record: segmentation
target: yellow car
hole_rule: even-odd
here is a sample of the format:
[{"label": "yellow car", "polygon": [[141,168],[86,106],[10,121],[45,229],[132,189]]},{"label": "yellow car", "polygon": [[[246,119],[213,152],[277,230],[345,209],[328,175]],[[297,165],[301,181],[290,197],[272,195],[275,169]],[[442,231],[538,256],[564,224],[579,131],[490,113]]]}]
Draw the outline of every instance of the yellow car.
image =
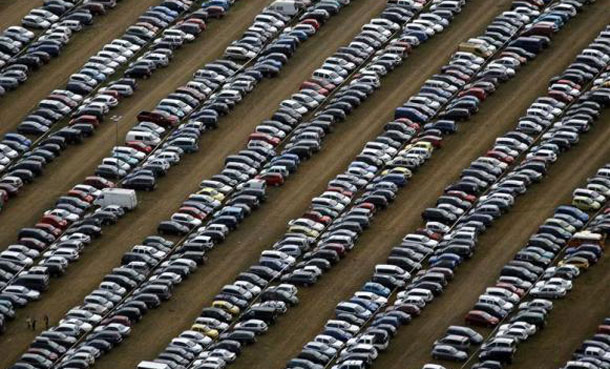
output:
[{"label": "yellow car", "polygon": [[240,312],[240,308],[226,301],[219,300],[212,302],[212,306],[216,308],[219,308],[226,311],[234,316],[239,314]]},{"label": "yellow car", "polygon": [[298,233],[303,234],[309,237],[316,238],[321,234],[317,231],[308,227],[297,225],[295,225],[288,228],[288,232],[293,233]]},{"label": "yellow car", "polygon": [[206,187],[198,191],[197,194],[200,194],[207,195],[215,199],[215,200],[222,201],[225,199],[225,195],[212,188]]},{"label": "yellow car", "polygon": [[412,177],[412,173],[411,170],[405,167],[394,167],[394,168],[383,170],[385,171],[382,171],[381,175],[386,175],[390,173],[399,173],[405,175],[406,178],[410,178]]},{"label": "yellow car", "polygon": [[582,210],[587,211],[596,211],[600,209],[601,208],[601,204],[599,202],[592,199],[588,197],[582,196],[575,196],[572,201],[572,205]]},{"label": "yellow car", "polygon": [[572,265],[577,267],[580,269],[586,270],[590,267],[590,263],[587,259],[580,257],[576,256],[574,257],[570,257],[566,259],[559,262],[558,265],[561,266],[568,265]]},{"label": "yellow car", "polygon": [[200,324],[193,324],[191,328],[191,330],[199,332],[213,339],[215,339],[219,336],[219,332],[215,329],[210,328],[206,325]]},{"label": "yellow car", "polygon": [[434,151],[434,147],[432,143],[427,141],[420,141],[414,144],[413,145],[414,148],[423,148],[431,152]]},{"label": "yellow car", "polygon": [[400,152],[402,153],[406,153],[413,149],[417,148],[426,150],[431,153],[434,151],[434,147],[431,142],[424,141],[420,141],[413,144],[410,144],[404,147]]}]

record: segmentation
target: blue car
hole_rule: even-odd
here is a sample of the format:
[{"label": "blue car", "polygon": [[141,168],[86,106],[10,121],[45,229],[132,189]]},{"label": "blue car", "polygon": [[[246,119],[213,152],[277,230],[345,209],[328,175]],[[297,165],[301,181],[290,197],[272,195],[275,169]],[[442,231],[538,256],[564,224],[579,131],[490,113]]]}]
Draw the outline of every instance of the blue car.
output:
[{"label": "blue car", "polygon": [[557,208],[555,212],[561,214],[561,213],[570,215],[586,223],[589,219],[589,215],[583,211],[575,207],[566,205],[562,205]]},{"label": "blue car", "polygon": [[420,43],[424,42],[428,39],[428,35],[425,32],[421,31],[409,30],[405,32],[404,31],[403,36],[412,36],[416,37],[419,41]]},{"label": "blue car", "polygon": [[176,11],[174,11],[164,6],[155,6],[150,9],[152,10],[161,12],[174,19],[180,14]]},{"label": "blue car", "polygon": [[322,333],[322,334],[330,336],[340,341],[346,343],[351,337],[352,339],[353,335],[347,332],[337,328],[326,328]]},{"label": "blue car", "polygon": [[404,174],[396,173],[389,173],[381,177],[377,177],[374,181],[374,183],[385,181],[386,182],[390,182],[395,184],[400,187],[404,187],[407,183],[408,181],[405,175]]},{"label": "blue car", "polygon": [[26,137],[20,134],[14,133],[8,133],[4,135],[4,141],[11,141],[16,142],[22,145],[27,146],[29,147],[32,143],[32,141]]},{"label": "blue car", "polygon": [[357,297],[353,297],[348,301],[357,304],[372,312],[374,312],[378,310],[380,306],[379,304],[369,300]]},{"label": "blue car", "polygon": [[362,291],[374,293],[374,294],[388,298],[392,290],[376,282],[366,282],[362,288]]},{"label": "blue car", "polygon": [[306,41],[309,37],[305,32],[297,30],[294,30],[290,32],[289,31],[288,35],[297,37],[300,41]]},{"label": "blue car", "polygon": [[453,270],[462,262],[462,258],[459,255],[451,253],[443,253],[443,254],[432,256],[429,261],[431,267],[447,267]]},{"label": "blue car", "polygon": [[213,6],[217,6],[221,7],[226,11],[228,11],[230,7],[230,3],[226,0],[210,0],[212,1],[208,1],[202,4],[202,8],[205,8],[203,9]]}]

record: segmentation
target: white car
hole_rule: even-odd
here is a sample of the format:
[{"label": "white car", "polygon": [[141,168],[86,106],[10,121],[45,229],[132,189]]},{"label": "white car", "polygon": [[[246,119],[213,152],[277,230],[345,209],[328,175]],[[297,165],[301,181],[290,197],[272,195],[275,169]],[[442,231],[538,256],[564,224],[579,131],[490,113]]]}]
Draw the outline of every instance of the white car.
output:
[{"label": "white car", "polygon": [[111,324],[102,325],[95,328],[94,331],[95,332],[99,331],[104,330],[114,331],[120,333],[123,337],[128,336],[131,332],[131,328],[122,324],[116,323],[109,323]]},{"label": "white car", "polygon": [[544,281],[537,282],[534,287],[540,287],[544,285],[552,285],[556,286],[561,287],[569,291],[572,289],[572,281],[557,277],[553,277],[548,280]]},{"label": "white car", "polygon": [[536,286],[531,289],[529,293],[531,296],[543,298],[550,298],[554,299],[561,298],[565,297],[568,291],[563,287],[556,285],[550,285],[544,284],[546,285]]},{"label": "white car", "polygon": [[20,252],[16,252],[6,250],[0,253],[0,259],[7,260],[22,266],[27,267],[31,266],[33,263],[33,259]]},{"label": "white car", "polygon": [[180,213],[175,213],[171,216],[171,220],[187,226],[190,228],[197,227],[201,225],[202,221],[188,214]]},{"label": "white car", "polygon": [[30,289],[22,286],[15,285],[11,285],[6,287],[5,287],[3,291],[1,292],[5,293],[17,295],[26,299],[29,301],[38,300],[40,296],[40,292],[35,290]]},{"label": "white car", "polygon": [[301,114],[306,114],[309,110],[308,108],[304,106],[300,103],[294,100],[290,99],[286,99],[281,102],[280,105],[294,110]]},{"label": "white car", "polygon": [[432,301],[434,298],[433,293],[426,289],[417,288],[413,288],[413,289],[406,291],[400,291],[397,297],[400,300],[407,300],[411,297],[415,297],[421,299],[427,303],[428,302]]},{"label": "white car", "polygon": [[359,330],[359,327],[342,320],[341,320],[332,319],[327,321],[324,327],[327,328],[335,328],[348,332],[352,334],[356,334]]},{"label": "white car", "polygon": [[22,245],[11,245],[5,250],[14,252],[21,253],[33,259],[38,257],[40,255],[39,251],[27,247]]},{"label": "white car", "polygon": [[537,329],[535,325],[530,323],[519,321],[516,322],[502,325],[499,328],[500,332],[502,330],[506,330],[514,327],[524,329],[530,336],[536,333]]},{"label": "white car", "polygon": [[88,235],[83,233],[76,232],[71,234],[62,236],[59,241],[63,241],[74,240],[82,242],[84,244],[89,244],[91,241],[91,236]]},{"label": "white car", "polygon": [[237,46],[228,46],[225,51],[224,56],[228,58],[239,60],[249,60],[253,58],[257,55],[254,51],[249,50],[243,47]]},{"label": "white car", "polygon": [[216,357],[220,358],[226,362],[229,363],[233,362],[237,357],[235,353],[229,351],[224,349],[214,349],[216,350],[202,352],[197,356],[201,359],[206,359],[210,357]]},{"label": "white car", "polygon": [[52,23],[49,21],[39,16],[33,15],[26,15],[26,16],[22,18],[22,24],[27,27],[38,29],[46,29],[50,27]]}]

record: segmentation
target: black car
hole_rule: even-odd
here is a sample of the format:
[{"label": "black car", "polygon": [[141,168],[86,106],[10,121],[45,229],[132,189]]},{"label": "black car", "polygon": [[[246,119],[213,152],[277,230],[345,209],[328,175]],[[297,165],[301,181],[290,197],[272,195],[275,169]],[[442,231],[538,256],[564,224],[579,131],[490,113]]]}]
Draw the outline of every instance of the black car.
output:
[{"label": "black car", "polygon": [[159,223],[157,228],[157,232],[161,234],[180,235],[184,235],[189,232],[189,228],[186,226],[174,221],[163,221]]}]

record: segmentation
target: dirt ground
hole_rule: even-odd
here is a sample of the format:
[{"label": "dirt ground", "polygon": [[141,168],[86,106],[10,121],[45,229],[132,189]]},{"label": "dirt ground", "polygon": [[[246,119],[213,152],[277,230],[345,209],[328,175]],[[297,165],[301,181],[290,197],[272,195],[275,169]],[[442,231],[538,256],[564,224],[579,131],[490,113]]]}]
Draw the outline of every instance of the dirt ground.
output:
[{"label": "dirt ground", "polygon": [[[210,253],[209,263],[177,288],[173,298],[135,327],[131,337],[95,365],[105,369],[134,367],[140,360],[153,358],[175,335],[189,326],[203,307],[209,305],[217,291],[256,260],[261,250],[268,248],[283,232],[287,221],[302,214],[311,198],[323,190],[327,181],[344,169],[365,142],[379,134],[384,123],[391,118],[393,110],[417,90],[419,85],[442,66],[460,41],[477,34],[498,13],[507,7],[508,1],[472,0],[447,31],[416,50],[406,62],[383,82],[382,88],[357,110],[325,140],[322,151],[307,163],[282,187],[270,190],[268,201],[217,249]],[[384,260],[393,245],[421,223],[420,215],[470,161],[486,151],[496,137],[514,126],[517,119],[533,99],[545,91],[547,80],[562,70],[608,22],[610,11],[599,1],[567,26],[554,40],[553,45],[484,103],[480,112],[455,135],[447,139],[446,144],[414,177],[389,209],[379,215],[371,228],[365,232],[354,251],[316,285],[300,294],[301,304],[286,315],[252,348],[245,350],[233,367],[242,369],[279,369],[298,352],[301,346],[319,332],[338,301],[349,296],[370,276],[375,264]],[[221,128],[203,136],[202,151],[187,157],[162,180],[157,191],[140,195],[140,207],[105,233],[61,279],[55,281],[41,302],[32,304],[18,313],[18,318],[0,338],[0,366],[7,367],[22,351],[34,335],[24,329],[26,316],[42,317],[46,312],[54,323],[68,309],[83,298],[119,260],[122,253],[154,230],[158,222],[168,217],[201,180],[217,172],[225,156],[240,149],[256,124],[270,115],[279,102],[290,94],[337,47],[346,43],[366,21],[381,10],[384,2],[356,1],[322,28],[321,32],[301,47],[282,72],[281,79],[267,80],[223,121]],[[460,322],[480,292],[496,278],[498,272],[555,206],[568,201],[571,190],[608,159],[609,114],[605,114],[594,129],[550,171],[549,176],[520,199],[515,207],[484,236],[475,257],[461,267],[447,292],[410,325],[402,328],[388,350],[377,360],[375,367],[384,369],[417,368],[429,360],[430,345],[450,323]],[[49,166],[45,175],[27,189],[0,214],[0,245],[11,244],[18,228],[31,224],[55,198],[91,172],[101,157],[115,144],[115,128],[108,124],[83,145],[68,149],[64,156]],[[118,126],[121,141],[140,109],[148,108],[190,76],[202,64],[218,56],[228,41],[233,39],[267,1],[238,2],[226,20],[213,24],[203,37],[179,51],[173,64],[142,84],[139,92],[115,113],[124,116]],[[562,364],[579,342],[593,331],[607,309],[605,304],[587,311],[591,316],[581,327],[577,321],[561,322],[585,306],[572,304],[565,300],[565,311],[558,305],[547,330],[519,353],[516,368],[555,368]],[[582,278],[569,299],[591,299],[606,283],[589,284]],[[530,347],[549,351],[561,340],[562,356],[547,362]],[[583,278],[608,279],[602,263]],[[29,212],[21,211],[27,204]]]}]

